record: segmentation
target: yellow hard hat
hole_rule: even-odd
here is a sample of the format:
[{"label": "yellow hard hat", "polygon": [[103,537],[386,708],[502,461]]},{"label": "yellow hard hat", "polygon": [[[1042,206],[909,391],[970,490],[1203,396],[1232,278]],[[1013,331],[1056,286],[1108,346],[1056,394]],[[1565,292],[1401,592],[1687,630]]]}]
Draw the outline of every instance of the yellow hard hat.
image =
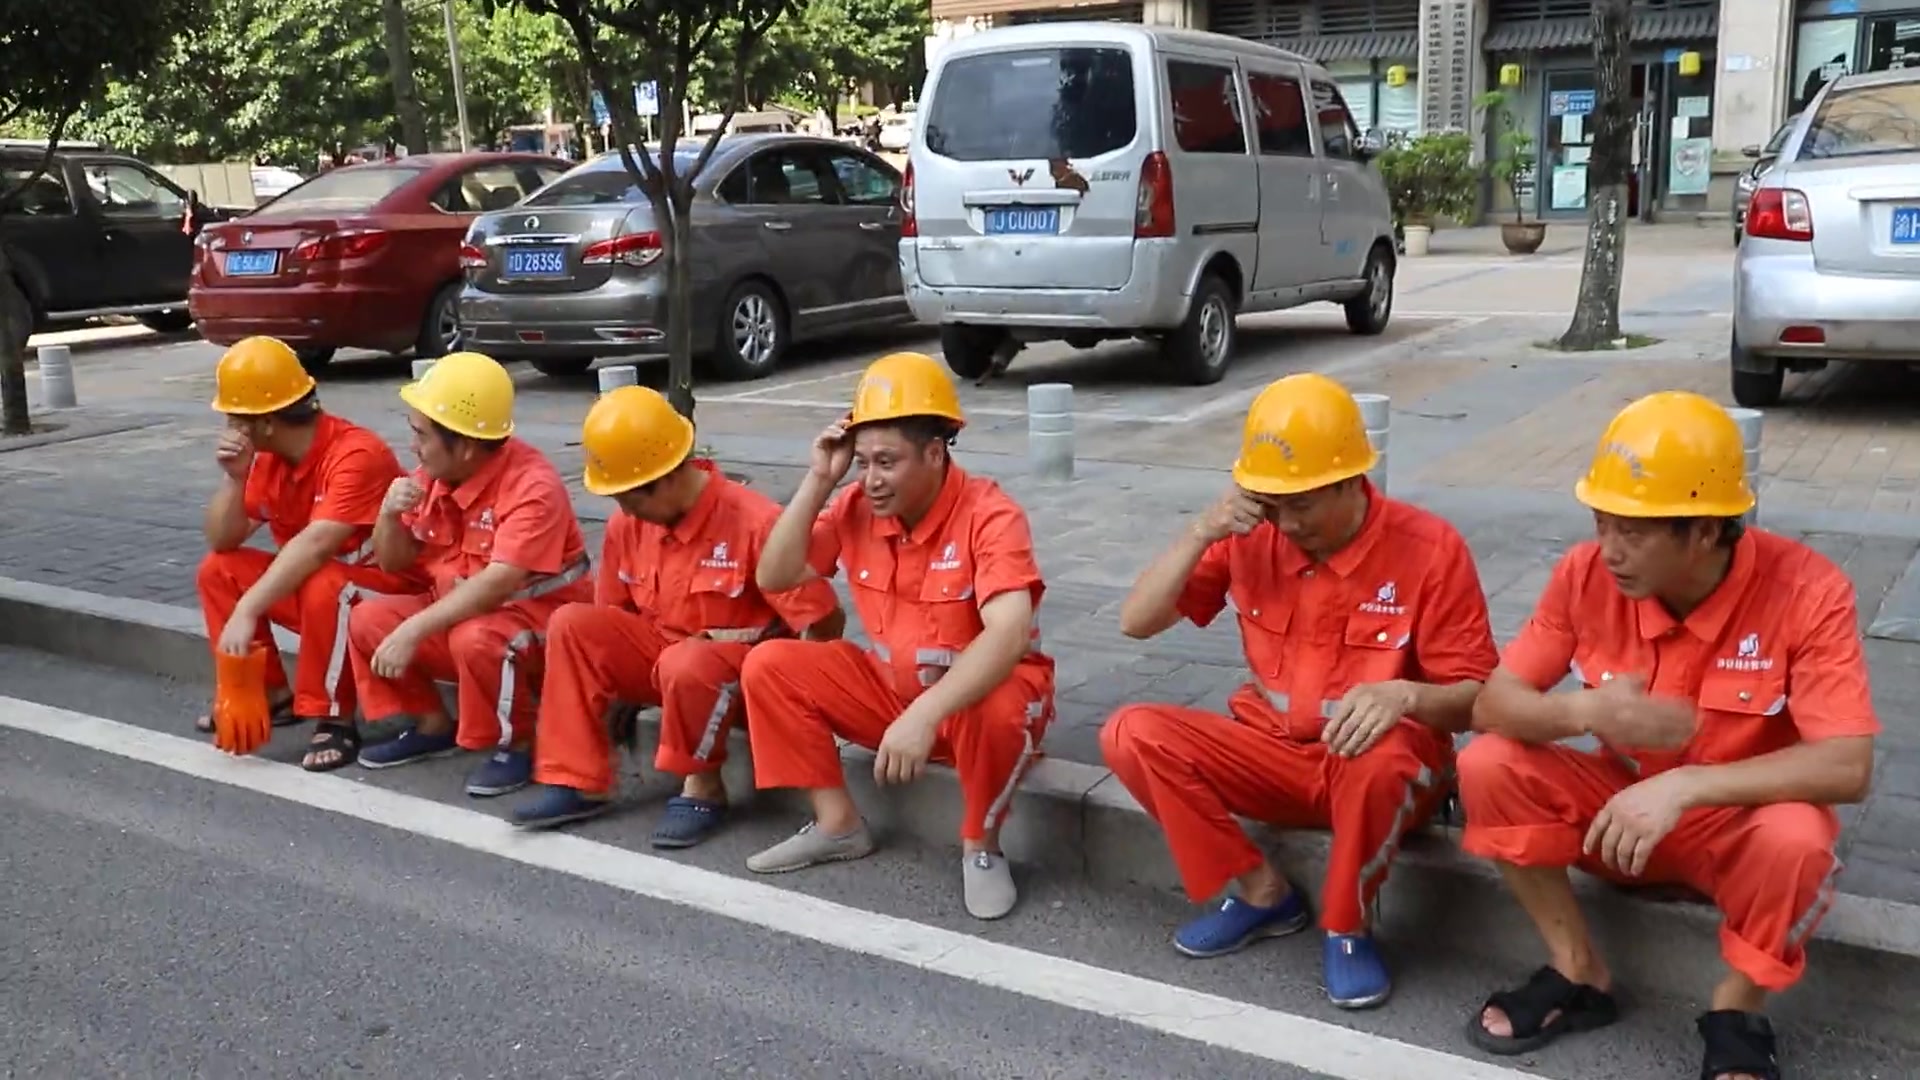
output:
[{"label": "yellow hard hat", "polygon": [[501,440],[513,434],[514,383],[505,369],[491,358],[477,352],[456,352],[437,360],[422,378],[401,388],[399,395],[403,401],[443,427],[463,436],[484,440]]},{"label": "yellow hard hat", "polygon": [[1241,451],[1232,473],[1238,487],[1262,494],[1292,494],[1318,489],[1367,472],[1377,463],[1377,453],[1370,444],[1358,404],[1344,386],[1318,373],[1289,375],[1268,385],[1251,403],[1245,424]]},{"label": "yellow hard hat", "polygon": [[226,350],[216,366],[216,392],[212,405],[213,410],[230,415],[261,415],[273,413],[302,400],[316,388],[315,380],[302,366],[293,350],[285,343],[273,337],[257,336],[243,339]]},{"label": "yellow hard hat", "polygon": [[694,427],[661,394],[649,388],[625,385],[600,397],[589,411],[582,427],[582,443],[585,457],[584,486],[591,494],[614,496],[660,479],[687,459],[694,446]]},{"label": "yellow hard hat", "polygon": [[856,391],[850,426],[910,417],[937,417],[951,420],[958,428],[966,425],[955,387],[943,366],[925,353],[900,352],[881,357],[866,368]]},{"label": "yellow hard hat", "polygon": [[1692,392],[1662,391],[1641,398],[1618,412],[1601,437],[1587,475],[1575,485],[1576,498],[1592,509],[1621,517],[1644,518],[1689,517],[1740,517],[1753,507],[1756,501],[1746,479],[1744,442],[1737,424],[1724,408],[1710,399]]}]

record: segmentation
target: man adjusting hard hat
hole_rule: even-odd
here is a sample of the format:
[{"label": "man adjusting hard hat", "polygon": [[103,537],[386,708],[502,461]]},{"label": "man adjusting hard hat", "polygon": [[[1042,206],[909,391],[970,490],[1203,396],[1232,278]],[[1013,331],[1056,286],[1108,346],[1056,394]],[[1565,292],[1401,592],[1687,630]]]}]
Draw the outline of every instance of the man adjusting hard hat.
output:
[{"label": "man adjusting hard hat", "polygon": [[1252,678],[1228,702],[1229,715],[1163,704],[1133,704],[1117,711],[1101,731],[1102,753],[1115,774],[1163,829],[1190,899],[1203,903],[1234,882],[1238,892],[1175,932],[1174,945],[1189,957],[1217,957],[1263,938],[1299,932],[1312,921],[1306,902],[1247,837],[1235,817],[1333,832],[1318,921],[1325,932],[1323,985],[1335,1006],[1359,1009],[1381,1004],[1392,990],[1387,966],[1369,932],[1370,912],[1402,835],[1429,817],[1445,799],[1455,733],[1466,729],[1475,695],[1497,660],[1486,607],[1470,551],[1452,525],[1430,513],[1383,496],[1365,477],[1376,462],[1357,403],[1339,383],[1315,373],[1273,382],[1251,403],[1232,488],[1143,572],[1121,609],[1122,631],[1135,638],[1152,638],[1184,619],[1205,627],[1233,602]]},{"label": "man adjusting hard hat", "polygon": [[789,592],[766,594],[755,583],[755,566],[781,508],[766,496],[732,481],[703,459],[694,459],[694,425],[651,388],[621,387],[598,399],[582,425],[587,491],[614,499],[621,510],[608,521],[600,558],[596,601],[560,607],[550,622],[533,779],[546,786],[513,816],[522,827],[548,827],[599,814],[609,806],[616,775],[606,716],[614,701],[662,707],[656,768],[686,778],[651,836],[655,847],[684,848],[702,842],[722,826],[729,801],[721,776],[729,734],[743,713],[740,670],[757,643],[803,630],[816,637],[838,637],[845,620],[830,584],[816,578]]},{"label": "man adjusting hard hat", "polygon": [[[218,362],[213,407],[228,420],[214,455],[225,477],[207,506],[204,527],[210,550],[198,569],[197,589],[211,642],[218,653],[241,657],[257,645],[268,650],[268,695],[280,721],[313,720],[317,725],[304,765],[315,772],[337,768],[350,760],[355,693],[346,659],[347,609],[366,597],[417,593],[425,587],[424,577],[409,571],[390,573],[373,564],[370,539],[385,490],[403,473],[394,453],[379,436],[322,410],[314,381],[288,346],[274,338],[252,337],[232,345]],[[270,628],[277,624],[301,635],[292,688],[288,686]],[[264,523],[277,551],[242,546]]]},{"label": "man adjusting hard hat", "polygon": [[[1526,626],[1508,648],[1475,708],[1476,737],[1459,757],[1465,850],[1495,861],[1546,944],[1548,963],[1515,989],[1494,994],[1469,1020],[1469,1038],[1493,1054],[1530,1053],[1562,1035],[1612,1024],[1618,1016],[1609,969],[1596,950],[1566,875],[1570,865],[1621,883],[1682,885],[1710,897],[1723,914],[1719,941],[1728,971],[1696,1025],[1705,1043],[1702,1076],[1718,1080],[1777,1079],[1774,1032],[1761,1012],[1767,995],[1792,987],[1805,970],[1807,942],[1833,900],[1839,823],[1832,805],[1862,801],[1868,793],[1877,731],[1850,581],[1832,562],[1800,543],[1743,525],[1755,501],[1745,479],[1745,452],[1737,425],[1721,406],[1697,394],[1663,391],[1628,405],[1607,428],[1575,496],[1593,511],[1596,536],[1562,558]],[[1599,752],[1576,751],[1560,740],[1597,736]],[[1571,672],[1586,689],[1548,694]]]},{"label": "man adjusting hard hat", "polygon": [[[437,360],[423,378],[402,388],[418,471],[391,484],[372,538],[381,567],[396,570],[419,567],[433,582],[429,594],[362,603],[350,622],[351,653],[364,716],[373,721],[404,715],[412,722],[396,739],[361,750],[357,761],[367,768],[395,767],[466,750],[495,752],[469,775],[465,790],[475,798],[505,794],[529,783],[534,722],[532,701],[548,619],[564,603],[590,600],[593,587],[584,539],[561,475],[540,451],[513,435],[513,382],[502,366],[484,355],[462,351]],[[436,681],[456,682],[458,720],[446,714]]]},{"label": "man adjusting hard hat", "polygon": [[[815,441],[808,472],[769,536],[756,573],[760,588],[778,593],[845,568],[855,608],[873,645],[868,651],[846,642],[771,641],[753,650],[742,672],[758,786],[808,788],[815,817],[801,832],[747,861],[754,872],[775,873],[869,855],[874,842],[845,788],[836,736],[877,751],[873,772],[881,784],[918,779],[930,759],[954,763],[962,791],[963,886],[966,909],[977,918],[999,918],[1013,908],[1017,893],[997,837],[1023,769],[1032,760],[1052,711],[1053,661],[1039,651],[1036,612],[1044,589],[1024,511],[994,483],[970,476],[950,459],[950,443],[965,423],[951,379],[931,357],[903,352],[882,358],[866,369],[847,420],[829,426]],[[827,504],[835,486],[856,466],[860,479]]]}]

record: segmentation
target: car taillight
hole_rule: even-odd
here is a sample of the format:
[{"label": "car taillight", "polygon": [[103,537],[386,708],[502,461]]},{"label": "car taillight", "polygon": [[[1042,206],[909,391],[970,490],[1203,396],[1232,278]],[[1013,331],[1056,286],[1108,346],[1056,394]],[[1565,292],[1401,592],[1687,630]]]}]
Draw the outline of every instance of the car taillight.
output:
[{"label": "car taillight", "polygon": [[385,247],[390,235],[386,231],[362,229],[340,231],[304,241],[289,251],[288,261],[293,262],[313,263],[339,261],[367,256]]},{"label": "car taillight", "polygon": [[645,267],[659,259],[664,253],[660,236],[657,232],[648,231],[618,236],[591,244],[583,252],[581,262],[587,265],[608,265],[616,261],[632,267]]},{"label": "car taillight", "polygon": [[914,184],[914,174],[911,162],[909,162],[904,174],[899,196],[902,219],[900,236],[909,238],[917,237],[917,219],[915,211]]},{"label": "car taillight", "polygon": [[1138,184],[1134,234],[1135,238],[1172,237],[1175,233],[1173,185],[1170,163],[1162,151],[1154,151],[1144,160]]},{"label": "car taillight", "polygon": [[1750,201],[1745,226],[1746,235],[1753,237],[1793,241],[1811,241],[1815,235],[1809,200],[1802,191],[1783,188],[1761,188],[1755,191]]},{"label": "car taillight", "polygon": [[486,268],[488,261],[486,253],[480,246],[469,243],[463,243],[460,248],[459,263],[463,270],[472,270]]}]

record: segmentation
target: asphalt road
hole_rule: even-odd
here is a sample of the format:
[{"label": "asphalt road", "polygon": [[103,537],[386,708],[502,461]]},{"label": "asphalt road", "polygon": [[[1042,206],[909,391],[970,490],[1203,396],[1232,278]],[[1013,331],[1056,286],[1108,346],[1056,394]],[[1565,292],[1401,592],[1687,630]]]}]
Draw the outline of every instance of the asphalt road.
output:
[{"label": "asphalt road", "polygon": [[[790,815],[756,806],[716,842],[674,860],[653,859],[643,846],[657,788],[628,787],[634,810],[589,824],[573,841],[509,837],[488,815],[504,809],[458,795],[463,762],[315,779],[264,761],[233,762],[182,739],[206,691],[16,650],[0,650],[0,694],[83,712],[51,737],[20,729],[33,707],[0,698],[0,812],[9,826],[0,890],[0,1074],[37,1077],[407,1076],[412,1077],[1040,1077],[1507,1078],[1467,1056],[1458,1026],[1486,991],[1523,973],[1485,970],[1468,943],[1391,941],[1400,991],[1386,1010],[1350,1016],[1329,1008],[1317,989],[1318,946],[1308,934],[1207,964],[1181,960],[1164,943],[1185,905],[1161,894],[1089,893],[1066,875],[1023,866],[1023,906],[1007,921],[982,927],[959,912],[955,852],[894,844],[866,862],[764,882],[739,870],[743,856],[793,827]],[[1502,1066],[1557,1080],[1692,1077],[1699,1066],[1690,1023],[1701,1002],[1629,999],[1629,1016],[1616,1029]],[[1793,1077],[1845,1080],[1920,1076],[1920,1035],[1867,1014],[1847,1029],[1795,1023],[1792,997],[1777,1012]],[[1286,1032],[1252,1053],[1167,1034],[1171,1000],[1205,1022],[1245,1011],[1245,1033]],[[1887,987],[1916,985],[1913,966],[1879,972]],[[298,740],[285,732],[264,757],[289,761]],[[1314,1056],[1334,1044],[1357,1049],[1337,1068]]]}]

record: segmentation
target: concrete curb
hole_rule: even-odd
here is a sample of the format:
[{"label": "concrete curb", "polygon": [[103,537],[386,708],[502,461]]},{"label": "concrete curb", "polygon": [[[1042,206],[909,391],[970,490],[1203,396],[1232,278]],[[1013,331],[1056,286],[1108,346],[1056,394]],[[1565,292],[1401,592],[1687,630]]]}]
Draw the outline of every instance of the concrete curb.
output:
[{"label": "concrete curb", "polygon": [[[1159,829],[1105,768],[1042,757],[1024,778],[1002,839],[1012,859],[1078,875],[1099,888],[1140,888],[1177,894],[1177,878]],[[185,682],[210,678],[207,639],[198,611],[0,578],[0,641]],[[1438,825],[1409,836],[1383,898],[1380,929],[1383,939],[1470,941],[1497,981],[1541,962],[1537,946],[1492,866],[1459,853],[1456,829]],[[1581,895],[1619,980],[1640,990],[1693,998],[1705,990],[1719,965],[1715,911],[1697,903],[1653,901],[1580,877]],[[1842,960],[1821,944],[1803,986],[1816,987],[1794,997],[1822,1012],[1890,1008],[1886,999],[1860,1000],[1852,987],[1885,986],[1879,979],[1845,979],[1829,974],[1835,968],[1895,964],[1899,958],[1920,958],[1920,906],[1842,893],[1816,935],[1817,942],[1871,950]],[[956,844],[960,800],[955,774],[940,767],[914,787],[880,792],[871,780],[871,754],[855,746],[844,750],[848,782],[876,830],[937,846]],[[1330,840],[1325,833],[1277,831],[1253,824],[1252,832],[1296,882],[1317,893]],[[729,773],[734,790],[745,790],[746,745],[741,737]],[[1184,912],[1169,899],[1169,928]],[[279,634],[290,658],[298,639]],[[776,803],[800,810],[784,795]]]}]

